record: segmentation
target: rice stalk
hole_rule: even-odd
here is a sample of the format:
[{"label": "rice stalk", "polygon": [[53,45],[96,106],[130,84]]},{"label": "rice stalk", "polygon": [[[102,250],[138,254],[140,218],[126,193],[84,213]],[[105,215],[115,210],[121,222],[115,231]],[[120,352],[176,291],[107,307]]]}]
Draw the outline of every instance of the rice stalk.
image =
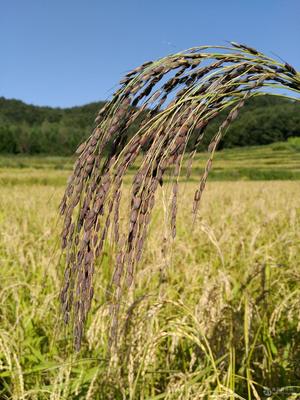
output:
[{"label": "rice stalk", "polygon": [[[250,97],[267,94],[265,88],[286,89],[295,94],[300,93],[300,75],[291,65],[277,61],[248,46],[232,42],[230,46],[207,46],[195,47],[142,65],[127,73],[111,100],[99,111],[92,134],[76,151],[78,156],[59,209],[63,217],[62,246],[66,253],[66,267],[60,297],[65,324],[71,323],[75,340],[75,348],[79,350],[86,321],[94,294],[93,277],[97,259],[101,259],[104,245],[111,231],[117,254],[109,290],[111,306],[111,340],[116,343],[118,335],[118,318],[123,292],[133,285],[137,263],[141,258],[158,190],[163,183],[167,173],[171,173],[173,181],[173,192],[170,210],[170,225],[173,238],[176,234],[177,198],[182,161],[192,134],[196,139],[195,146],[189,157],[189,169],[192,169],[192,160],[210,122],[228,108],[228,116],[221,124],[208,149],[209,155],[198,189],[194,194],[193,211],[195,218],[213,160],[214,154],[229,125],[237,118],[239,111]],[[122,199],[122,187],[126,173],[133,165],[138,169],[132,180],[131,199],[126,231],[120,232],[119,206]],[[132,136],[129,131],[133,123],[138,124],[137,132]]]}]

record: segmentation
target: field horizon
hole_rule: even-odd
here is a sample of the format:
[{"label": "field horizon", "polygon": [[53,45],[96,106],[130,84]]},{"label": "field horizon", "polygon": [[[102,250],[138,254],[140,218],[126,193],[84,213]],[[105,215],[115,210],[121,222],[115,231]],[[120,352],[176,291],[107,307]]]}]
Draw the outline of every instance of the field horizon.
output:
[{"label": "field horizon", "polygon": [[[214,160],[212,169],[209,175],[209,181],[262,180],[300,180],[300,142],[299,138],[292,138],[288,141],[284,142],[278,142],[268,145],[244,147],[237,147],[230,149],[224,149],[217,152]],[[60,186],[65,184],[68,177],[72,170],[75,157],[70,157],[42,155],[37,156],[29,155],[0,155],[0,183],[5,184],[24,183],[51,184]],[[186,161],[183,162],[182,169],[181,180],[198,181],[204,168],[207,157],[207,152],[198,153],[194,161],[192,173],[190,177],[186,179]],[[129,175],[135,171],[135,166],[129,170]]]}]

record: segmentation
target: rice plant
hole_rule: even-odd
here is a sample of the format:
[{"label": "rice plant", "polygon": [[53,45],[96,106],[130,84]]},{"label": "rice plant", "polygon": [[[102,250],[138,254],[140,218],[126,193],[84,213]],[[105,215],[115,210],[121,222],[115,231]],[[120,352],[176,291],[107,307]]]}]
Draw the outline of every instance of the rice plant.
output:
[{"label": "rice plant", "polygon": [[[300,75],[289,63],[280,62],[250,47],[233,42],[228,46],[204,46],[192,48],[154,61],[149,61],[127,73],[111,100],[98,114],[92,134],[77,150],[78,156],[59,209],[64,217],[62,235],[62,246],[66,253],[66,268],[60,297],[65,323],[71,323],[74,331],[75,347],[79,350],[85,324],[94,294],[93,283],[96,260],[102,258],[105,240],[112,238],[116,249],[116,257],[110,286],[106,289],[111,307],[111,340],[116,343],[118,335],[118,317],[122,295],[133,283],[137,264],[141,258],[158,189],[167,179],[173,184],[168,215],[171,237],[176,237],[177,202],[182,165],[186,160],[188,175],[191,170],[194,157],[210,122],[225,110],[227,115],[210,141],[207,161],[193,198],[192,212],[195,219],[217,147],[232,122],[237,118],[239,111],[250,97],[266,94],[270,90],[274,95],[274,89],[287,89],[291,98],[299,101]],[[131,167],[138,168],[132,179],[130,203],[126,227],[121,227],[119,211],[123,193],[122,186],[126,174]],[[185,157],[186,149],[193,139],[193,150]],[[138,125],[137,131],[132,135],[132,124]]]}]

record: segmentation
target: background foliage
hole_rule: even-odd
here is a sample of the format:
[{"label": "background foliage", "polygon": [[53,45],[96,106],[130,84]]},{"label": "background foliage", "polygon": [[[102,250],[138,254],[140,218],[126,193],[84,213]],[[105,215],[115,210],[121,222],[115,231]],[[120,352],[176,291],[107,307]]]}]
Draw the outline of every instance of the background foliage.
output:
[{"label": "background foliage", "polygon": [[[18,100],[10,100],[0,97],[0,153],[21,154],[44,154],[67,155],[73,154],[77,146],[90,134],[96,114],[105,103],[100,101],[82,106],[63,109],[59,108],[41,107],[26,104]],[[250,146],[266,144],[286,140],[292,136],[300,136],[300,105],[286,99],[266,95],[249,100],[236,121],[229,129],[225,141],[220,143],[220,147]],[[208,126],[206,139],[201,148],[207,145],[211,136],[216,133],[218,125],[225,116],[221,114]]]}]

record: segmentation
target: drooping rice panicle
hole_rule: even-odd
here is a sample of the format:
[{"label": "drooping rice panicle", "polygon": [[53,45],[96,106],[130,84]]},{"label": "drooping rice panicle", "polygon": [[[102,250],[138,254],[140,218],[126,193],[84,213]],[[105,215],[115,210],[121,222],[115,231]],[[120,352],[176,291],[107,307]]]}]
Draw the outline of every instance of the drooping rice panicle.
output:
[{"label": "drooping rice panicle", "polygon": [[[146,63],[128,73],[121,82],[111,101],[99,111],[92,134],[76,151],[78,157],[61,203],[60,210],[63,216],[62,245],[66,252],[67,263],[60,297],[65,323],[72,322],[76,349],[80,348],[84,327],[93,297],[93,279],[96,260],[101,257],[105,240],[112,228],[117,253],[111,286],[112,318],[111,336],[116,339],[118,331],[118,314],[123,290],[133,284],[136,266],[141,257],[155,200],[157,190],[162,184],[167,171],[172,172],[174,179],[170,212],[170,224],[172,236],[176,236],[177,197],[181,167],[188,143],[193,134],[195,142],[189,158],[188,173],[192,166],[192,160],[206,133],[206,129],[210,122],[224,110],[229,109],[228,116],[221,124],[210,144],[208,160],[194,199],[193,212],[196,214],[216,149],[231,122],[237,117],[239,110],[250,97],[267,93],[262,88],[284,88],[298,94],[300,90],[300,75],[291,65],[277,61],[248,46],[232,42],[231,46],[200,46]],[[137,169],[132,181],[131,199],[126,232],[120,232],[119,211],[124,177],[133,163]],[[137,131],[131,132],[134,123]]]}]

